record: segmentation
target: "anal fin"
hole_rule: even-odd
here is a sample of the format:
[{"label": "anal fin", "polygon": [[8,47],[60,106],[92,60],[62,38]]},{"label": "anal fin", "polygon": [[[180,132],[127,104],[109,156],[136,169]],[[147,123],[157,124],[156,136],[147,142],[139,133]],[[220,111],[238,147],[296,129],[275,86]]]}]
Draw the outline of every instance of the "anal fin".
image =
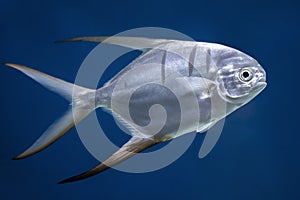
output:
[{"label": "anal fin", "polygon": [[93,176],[125,160],[131,157],[137,153],[142,151],[160,142],[149,138],[143,138],[133,137],[117,151],[106,160],[102,163],[90,170],[81,174],[77,175],[59,182],[59,184],[60,184],[77,181],[80,180]]}]

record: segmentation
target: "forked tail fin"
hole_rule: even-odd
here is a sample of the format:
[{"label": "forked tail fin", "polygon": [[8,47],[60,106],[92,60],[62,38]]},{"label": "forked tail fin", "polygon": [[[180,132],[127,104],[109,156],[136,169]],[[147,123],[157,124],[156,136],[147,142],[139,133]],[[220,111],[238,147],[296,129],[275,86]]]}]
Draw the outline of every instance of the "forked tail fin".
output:
[{"label": "forked tail fin", "polygon": [[5,65],[16,69],[22,72],[36,81],[46,88],[61,95],[67,100],[72,103],[68,111],[59,119],[50,126],[36,141],[36,142],[21,154],[13,159],[21,159],[32,155],[36,153],[41,151],[53,143],[65,134],[69,130],[75,125],[85,118],[88,114],[96,108],[94,100],[95,94],[95,90],[90,89],[78,86],[74,84],[61,80],[38,71],[18,64],[6,63]]}]

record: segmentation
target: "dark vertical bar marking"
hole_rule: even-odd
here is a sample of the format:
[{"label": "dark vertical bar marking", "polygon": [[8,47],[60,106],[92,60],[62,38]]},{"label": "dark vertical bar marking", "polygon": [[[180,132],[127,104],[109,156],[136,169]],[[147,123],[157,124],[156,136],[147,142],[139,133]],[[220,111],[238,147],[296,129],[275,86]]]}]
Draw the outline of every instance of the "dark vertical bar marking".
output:
[{"label": "dark vertical bar marking", "polygon": [[188,76],[191,76],[193,72],[195,60],[197,45],[195,45],[192,50],[189,57],[188,73]]},{"label": "dark vertical bar marking", "polygon": [[162,57],[162,59],[161,72],[161,76],[162,84],[166,83],[165,82],[165,69],[167,52],[165,49]]},{"label": "dark vertical bar marking", "polygon": [[211,51],[208,47],[206,55],[206,73],[210,72],[209,71],[209,70],[211,63]]}]

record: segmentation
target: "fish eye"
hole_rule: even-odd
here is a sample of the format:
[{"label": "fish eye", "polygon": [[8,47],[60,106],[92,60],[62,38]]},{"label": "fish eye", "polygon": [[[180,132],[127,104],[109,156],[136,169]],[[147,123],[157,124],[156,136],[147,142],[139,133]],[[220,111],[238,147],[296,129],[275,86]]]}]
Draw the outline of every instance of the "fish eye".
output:
[{"label": "fish eye", "polygon": [[253,74],[251,70],[249,69],[242,69],[239,74],[239,79],[244,82],[247,82],[251,80],[253,76]]}]

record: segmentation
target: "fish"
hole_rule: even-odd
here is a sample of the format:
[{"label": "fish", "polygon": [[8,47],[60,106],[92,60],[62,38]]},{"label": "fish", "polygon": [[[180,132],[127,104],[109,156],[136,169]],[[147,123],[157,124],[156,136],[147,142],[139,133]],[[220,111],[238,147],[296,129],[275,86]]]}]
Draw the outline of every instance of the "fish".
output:
[{"label": "fish", "polygon": [[[13,159],[17,160],[31,156],[45,149],[64,135],[73,127],[79,123],[98,107],[111,111],[123,125],[127,127],[131,134],[130,140],[103,162],[90,170],[59,182],[61,184],[81,180],[98,174],[146,149],[163,142],[176,138],[194,131],[201,133],[206,132],[219,121],[256,97],[266,86],[266,72],[254,58],[236,49],[221,44],[169,39],[157,39],[137,37],[113,36],[109,37],[103,36],[90,36],[66,39],[58,42],[94,42],[120,46],[142,51],[140,55],[99,89],[94,90],[70,83],[25,66],[13,63],[5,63],[5,65],[20,71],[51,91],[57,93],[70,102],[70,108],[63,116],[56,121],[27,149]],[[149,117],[149,108],[156,103],[163,106],[167,114],[165,124],[161,125],[161,121]],[[216,107],[214,115],[212,99],[217,99],[220,105],[226,105],[226,110]],[[180,103],[177,99],[192,103],[183,111],[178,108]],[[124,110],[128,103],[128,94],[130,98],[130,115]],[[155,126],[159,127],[157,131],[152,131]],[[153,127],[149,128],[148,123],[152,123]],[[183,126],[179,130],[183,118]]]}]

